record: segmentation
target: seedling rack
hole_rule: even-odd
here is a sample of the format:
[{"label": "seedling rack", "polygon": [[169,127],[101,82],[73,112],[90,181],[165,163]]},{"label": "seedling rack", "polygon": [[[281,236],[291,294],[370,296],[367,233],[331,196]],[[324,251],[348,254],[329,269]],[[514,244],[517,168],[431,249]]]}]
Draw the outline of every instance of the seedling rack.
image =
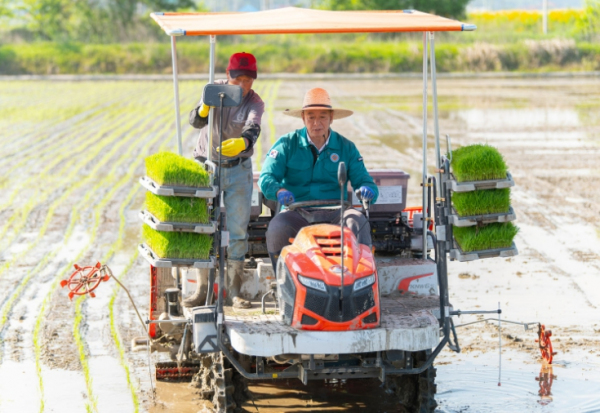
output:
[{"label": "seedling rack", "polygon": [[213,234],[216,230],[217,224],[214,220],[207,224],[201,223],[175,222],[169,221],[159,221],[153,214],[143,209],[139,214],[140,219],[146,224],[155,230],[169,232],[193,232],[203,234]]},{"label": "seedling rack", "polygon": [[486,180],[476,181],[470,181],[458,182],[452,173],[449,172],[442,175],[442,182],[447,182],[453,192],[468,192],[477,190],[509,188],[515,185],[512,175],[508,171],[505,179]]},{"label": "seedling rack", "polygon": [[153,266],[159,268],[184,267],[190,267],[202,269],[203,268],[215,268],[216,258],[212,255],[208,260],[196,259],[187,259],[165,258],[159,258],[144,242],[138,246],[138,250],[143,257]]},{"label": "seedling rack", "polygon": [[510,207],[508,212],[504,213],[499,213],[479,215],[464,216],[460,216],[452,206],[451,209],[451,214],[448,215],[448,220],[449,224],[459,227],[464,227],[492,223],[504,223],[516,220],[516,215],[512,207]]},{"label": "seedling rack", "polygon": [[514,242],[512,243],[511,247],[473,251],[467,252],[463,252],[462,250],[456,241],[453,241],[453,248],[449,252],[450,258],[457,261],[462,262],[477,260],[487,258],[501,257],[505,258],[514,256],[518,255],[518,251]]},{"label": "seedling rack", "polygon": [[440,159],[440,188],[443,196],[435,201],[441,201],[438,211],[442,217],[438,216],[436,231],[438,235],[438,241],[447,241],[446,245],[450,259],[462,262],[498,257],[510,257],[518,254],[518,250],[514,242],[507,248],[488,249],[465,252],[460,248],[453,235],[453,226],[462,227],[485,225],[491,223],[506,223],[516,219],[516,214],[511,206],[507,213],[497,213],[462,217],[458,215],[452,205],[452,192],[468,192],[482,190],[508,188],[514,186],[514,181],[509,171],[505,179],[485,180],[479,181],[457,182],[450,168],[450,162],[444,155]]},{"label": "seedling rack", "polygon": [[[206,199],[207,203],[206,207],[211,208],[213,204],[213,199],[218,195],[218,187],[211,185],[204,187],[197,187],[181,185],[161,185],[151,178],[147,176],[142,176],[139,180],[140,184],[146,189],[155,195],[173,197],[201,198]],[[166,232],[181,232],[203,234],[215,234],[217,226],[213,220],[206,224],[197,222],[182,222],[160,221],[153,214],[146,210],[142,210],[139,215],[140,219],[151,228],[157,231]],[[138,246],[139,253],[154,267],[163,268],[179,267],[208,268],[214,268],[216,263],[216,257],[210,255],[208,259],[190,258],[160,257],[148,244],[143,243]]]},{"label": "seedling rack", "polygon": [[160,185],[150,178],[146,176],[142,176],[139,180],[140,184],[149,191],[156,195],[167,196],[194,197],[211,199],[216,197],[218,191],[216,186],[212,185],[208,187],[194,187],[184,186]]}]

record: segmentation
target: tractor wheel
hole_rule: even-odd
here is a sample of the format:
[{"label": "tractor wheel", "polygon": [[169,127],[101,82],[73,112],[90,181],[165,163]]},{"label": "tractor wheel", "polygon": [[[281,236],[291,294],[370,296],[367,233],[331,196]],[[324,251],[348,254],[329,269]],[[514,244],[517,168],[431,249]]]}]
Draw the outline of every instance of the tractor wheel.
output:
[{"label": "tractor wheel", "polygon": [[247,388],[247,384],[245,380],[239,373],[226,359],[221,352],[206,355],[202,358],[200,372],[192,379],[192,386],[199,388],[201,398],[212,402],[215,413],[232,413],[236,411],[236,407],[241,406],[246,399]]},{"label": "tractor wheel", "polygon": [[[388,376],[386,379],[386,386],[395,393],[404,409],[410,413],[433,413],[438,405],[435,399],[437,387],[435,383],[436,370],[432,365],[426,370],[419,374],[396,376]],[[427,352],[420,352],[415,355],[415,366],[421,366],[427,357]]]}]

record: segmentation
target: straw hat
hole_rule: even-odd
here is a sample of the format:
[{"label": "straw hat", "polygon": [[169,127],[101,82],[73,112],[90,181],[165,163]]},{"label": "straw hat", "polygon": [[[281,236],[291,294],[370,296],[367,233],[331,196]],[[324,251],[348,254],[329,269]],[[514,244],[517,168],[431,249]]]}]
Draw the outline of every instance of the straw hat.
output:
[{"label": "straw hat", "polygon": [[305,95],[302,109],[291,110],[287,109],[283,113],[289,116],[300,118],[302,117],[302,112],[306,110],[329,110],[333,111],[333,119],[341,119],[352,115],[354,112],[346,109],[333,109],[328,92],[321,88],[312,88]]}]

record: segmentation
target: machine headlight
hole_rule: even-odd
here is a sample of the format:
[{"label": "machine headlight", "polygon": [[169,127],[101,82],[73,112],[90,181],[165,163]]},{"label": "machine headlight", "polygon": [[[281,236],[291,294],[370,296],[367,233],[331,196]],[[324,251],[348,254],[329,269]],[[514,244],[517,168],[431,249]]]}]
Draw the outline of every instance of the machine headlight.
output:
[{"label": "machine headlight", "polygon": [[298,279],[302,285],[306,286],[307,287],[325,292],[327,292],[326,284],[322,281],[302,276],[303,275],[298,275]]},{"label": "machine headlight", "polygon": [[358,279],[354,284],[353,290],[356,291],[367,287],[375,283],[375,276],[373,273],[372,275]]}]

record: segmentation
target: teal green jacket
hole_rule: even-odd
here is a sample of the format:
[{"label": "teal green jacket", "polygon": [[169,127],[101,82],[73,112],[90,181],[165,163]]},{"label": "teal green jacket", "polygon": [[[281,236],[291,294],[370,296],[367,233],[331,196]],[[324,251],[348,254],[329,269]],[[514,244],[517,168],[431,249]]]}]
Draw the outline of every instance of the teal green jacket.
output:
[{"label": "teal green jacket", "polygon": [[[263,194],[269,199],[277,200],[277,191],[284,188],[293,193],[296,202],[314,200],[340,199],[340,191],[337,179],[338,166],[340,161],[345,162],[348,178],[354,190],[364,186],[370,187],[376,195],[370,203],[375,203],[378,196],[378,188],[364,166],[363,159],[354,143],[332,130],[328,144],[315,161],[307,135],[307,129],[303,128],[290,133],[279,138],[268,153],[264,162],[258,184]],[[344,193],[345,199],[348,193]]]}]

